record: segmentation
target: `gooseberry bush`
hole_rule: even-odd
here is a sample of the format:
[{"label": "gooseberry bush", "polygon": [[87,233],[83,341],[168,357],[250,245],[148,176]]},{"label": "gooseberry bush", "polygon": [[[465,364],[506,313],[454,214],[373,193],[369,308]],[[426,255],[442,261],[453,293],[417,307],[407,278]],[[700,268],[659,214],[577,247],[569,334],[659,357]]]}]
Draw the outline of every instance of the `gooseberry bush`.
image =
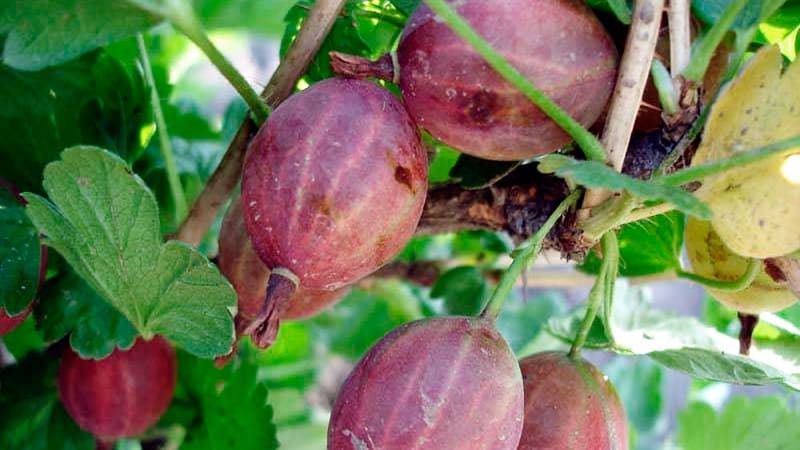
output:
[{"label": "gooseberry bush", "polygon": [[603,0],[118,0],[10,0],[0,8],[0,449],[49,449],[580,449],[780,450],[800,446],[800,75],[800,4],[792,0],[635,1]]}]

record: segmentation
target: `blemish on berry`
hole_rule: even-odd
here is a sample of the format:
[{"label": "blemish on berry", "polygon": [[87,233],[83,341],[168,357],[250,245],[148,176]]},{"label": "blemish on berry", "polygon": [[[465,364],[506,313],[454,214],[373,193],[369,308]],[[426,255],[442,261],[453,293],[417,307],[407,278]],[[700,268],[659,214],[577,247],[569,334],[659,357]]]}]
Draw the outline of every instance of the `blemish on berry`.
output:
[{"label": "blemish on berry", "polygon": [[414,192],[412,185],[411,178],[412,178],[410,170],[406,168],[401,166],[397,166],[395,170],[395,175],[394,173],[395,180],[401,184],[405,185],[410,191]]}]

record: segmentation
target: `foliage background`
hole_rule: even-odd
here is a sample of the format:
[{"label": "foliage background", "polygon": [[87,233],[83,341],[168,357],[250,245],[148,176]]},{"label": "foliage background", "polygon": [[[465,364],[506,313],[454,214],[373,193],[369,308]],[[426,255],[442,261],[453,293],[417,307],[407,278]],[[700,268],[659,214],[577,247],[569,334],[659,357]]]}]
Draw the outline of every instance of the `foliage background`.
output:
[{"label": "foliage background", "polygon": [[[258,448],[323,449],[328,415],[338,385],[361,354],[385,332],[409,320],[439,314],[471,314],[477,312],[492,288],[489,272],[507,264],[512,244],[502,235],[485,232],[464,232],[452,235],[415,238],[400,257],[407,262],[448,260],[447,269],[430,289],[395,280],[380,280],[354,290],[342,304],[312,320],[283,325],[277,346],[263,353],[246,346],[240,362],[219,373],[210,363],[181,352],[179,386],[174,403],[149,439],[183,443],[183,448]],[[136,43],[129,37],[65,63],[28,73],[0,64],[0,157],[4,163],[0,176],[13,179],[21,189],[41,193],[41,170],[65,147],[76,143],[102,145],[128,161],[154,192],[159,203],[161,233],[174,232],[174,212],[149,108],[147,91],[137,65]],[[781,385],[746,387],[694,379],[663,364],[664,359],[589,351],[587,357],[602,367],[623,397],[637,449],[727,449],[791,449],[800,436],[800,395]],[[108,318],[112,313],[89,313],[70,302],[70,292],[85,300],[94,293],[68,272],[56,252],[51,252],[51,273],[58,273],[40,294],[42,309],[2,340],[6,359],[20,361],[0,374],[0,448],[91,448],[91,440],[74,426],[57,401],[52,379],[57,365],[40,350],[72,330],[83,330],[79,344],[101,354],[109,350],[108,341],[92,331],[108,327],[86,323],[86,317]],[[189,41],[164,24],[147,33],[146,41],[185,191],[191,202],[217,164],[247,109],[235,92]],[[739,330],[735,315],[707,297],[701,287],[660,275],[675,267],[680,256],[683,217],[677,214],[627,227],[620,237],[623,244],[622,274],[633,278],[622,286],[615,307],[655,318],[627,329],[665,328],[673,334],[708,337],[688,320],[668,320],[658,315],[666,311],[682,317],[694,317],[731,337]],[[271,74],[289,43],[284,31],[300,24],[309,2],[242,0],[197,0],[194,5],[213,40],[257,89]],[[571,266],[556,264],[554,255],[544,255],[530,271],[531,288],[517,289],[500,317],[499,328],[519,355],[568,346],[562,339],[574,325],[572,310],[584,301],[589,285]],[[402,18],[414,2],[350,2],[330,41],[339,50],[376,57],[390,46],[400,29],[388,18],[378,21],[363,11],[389,11]],[[790,1],[777,14],[758,27],[756,42],[778,42],[786,58],[792,61],[800,44],[798,33],[799,3]],[[756,337],[766,345],[782,345],[800,358],[800,307],[795,306],[759,326]],[[458,155],[442,147],[432,163],[431,181],[447,181]],[[316,60],[300,87],[330,75],[324,57]],[[698,16],[711,22],[727,2],[717,1],[694,6]],[[624,18],[625,6],[615,1],[594,1],[592,5]],[[535,280],[566,279],[572,280],[568,289],[541,288]],[[132,330],[122,322],[114,328],[116,343],[130,342]],[[219,222],[200,249],[214,257]],[[142,441],[121,441],[119,448],[142,449]],[[589,344],[604,345],[603,330],[596,330]],[[590,258],[580,269],[588,273],[597,269],[597,261]],[[0,20],[0,42],[5,40],[9,19]],[[30,154],[19,159],[21,148]]]}]

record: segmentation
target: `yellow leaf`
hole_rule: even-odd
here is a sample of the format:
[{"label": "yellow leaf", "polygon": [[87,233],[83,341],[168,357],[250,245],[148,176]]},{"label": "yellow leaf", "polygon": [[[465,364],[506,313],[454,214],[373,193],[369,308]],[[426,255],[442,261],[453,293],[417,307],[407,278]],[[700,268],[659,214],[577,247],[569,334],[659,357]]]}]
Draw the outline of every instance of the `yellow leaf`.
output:
[{"label": "yellow leaf", "polygon": [[[753,164],[747,165],[707,179],[697,194],[709,204],[714,215],[712,225],[724,243],[737,254],[750,257],[764,258],[784,255],[800,249],[800,183],[791,173],[791,157],[780,156]],[[794,63],[781,75],[783,59],[777,46],[765,46],[752,58],[737,79],[728,85],[712,108],[702,143],[693,160],[693,165],[716,160],[800,135],[800,64]]]}]

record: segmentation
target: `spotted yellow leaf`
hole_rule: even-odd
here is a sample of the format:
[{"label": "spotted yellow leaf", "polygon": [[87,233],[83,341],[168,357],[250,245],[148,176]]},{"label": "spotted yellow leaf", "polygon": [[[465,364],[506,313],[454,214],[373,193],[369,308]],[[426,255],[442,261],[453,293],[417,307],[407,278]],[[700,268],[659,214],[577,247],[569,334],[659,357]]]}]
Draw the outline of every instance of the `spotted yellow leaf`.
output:
[{"label": "spotted yellow leaf", "polygon": [[[780,155],[752,164],[746,165],[707,179],[697,194],[710,205],[713,213],[712,226],[726,246],[739,255],[760,258],[780,256],[800,249],[800,177],[793,168],[800,152],[799,147],[794,155]],[[794,63],[783,72],[783,59],[777,46],[766,46],[754,55],[737,79],[730,83],[713,106],[701,145],[692,161],[695,165],[716,160],[800,135],[800,64]]]}]

